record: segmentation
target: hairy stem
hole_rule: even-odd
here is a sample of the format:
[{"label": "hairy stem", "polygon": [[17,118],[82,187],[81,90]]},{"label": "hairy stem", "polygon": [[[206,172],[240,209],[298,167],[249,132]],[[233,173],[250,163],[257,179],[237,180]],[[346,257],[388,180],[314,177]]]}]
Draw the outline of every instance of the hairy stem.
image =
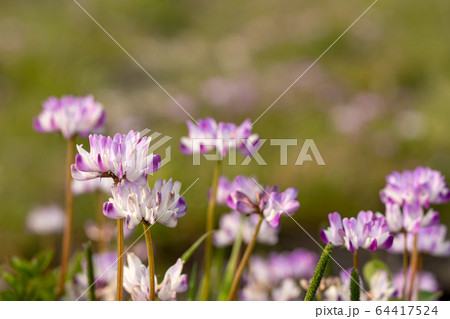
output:
[{"label": "hairy stem", "polygon": [[415,276],[417,271],[419,259],[418,256],[418,250],[417,246],[418,242],[418,235],[416,232],[414,235],[413,244],[413,248],[411,258],[411,272],[410,283],[409,287],[408,300],[412,300],[413,295],[414,291],[414,284]]},{"label": "hairy stem", "polygon": [[353,267],[351,275],[350,289],[351,297],[351,301],[360,301],[360,282],[359,273],[357,269]]},{"label": "hairy stem", "polygon": [[123,253],[124,249],[123,240],[123,219],[118,219],[117,222],[117,256],[118,254],[117,263],[117,289],[116,300],[118,301],[122,301],[123,299],[123,274],[124,260]]},{"label": "hairy stem", "polygon": [[148,258],[149,278],[149,288],[150,286],[149,298],[150,302],[155,300],[155,283],[154,276],[155,278],[154,258],[152,242],[150,231],[150,225],[148,222],[144,221],[143,220],[143,224],[147,249]]},{"label": "hairy stem", "polygon": [[234,278],[227,300],[229,301],[233,300],[237,290],[243,271],[247,265],[248,261],[253,249],[256,242],[257,236],[259,232],[261,225],[263,221],[263,217],[264,216],[260,215],[259,220],[252,238],[250,242],[247,246]]},{"label": "hairy stem", "polygon": [[212,191],[209,200],[207,213],[206,220],[206,233],[209,234],[205,242],[204,269],[204,276],[202,282],[201,292],[200,297],[201,300],[208,300],[209,296],[210,286],[211,271],[212,259],[212,232],[214,224],[214,215],[218,183],[220,175],[222,160],[217,160],[212,183]]},{"label": "hairy stem", "polygon": [[333,247],[332,243],[328,243],[324,249],[314,273],[312,280],[308,288],[308,289],[307,293],[305,297],[305,301],[312,301],[316,295],[316,293],[322,279],[324,273],[332,252],[333,248]]},{"label": "hairy stem", "polygon": [[65,206],[66,214],[65,227],[63,237],[63,241],[61,259],[61,265],[59,283],[57,292],[57,296],[61,297],[64,291],[64,288],[67,270],[70,253],[72,232],[73,214],[73,197],[71,184],[72,180],[71,173],[71,166],[74,160],[75,138],[74,136],[67,141],[65,183]]}]

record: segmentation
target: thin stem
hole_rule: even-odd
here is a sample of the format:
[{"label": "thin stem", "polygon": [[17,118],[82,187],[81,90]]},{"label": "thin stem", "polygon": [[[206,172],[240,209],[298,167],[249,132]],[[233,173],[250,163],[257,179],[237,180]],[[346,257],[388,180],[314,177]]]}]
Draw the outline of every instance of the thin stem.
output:
[{"label": "thin stem", "polygon": [[351,273],[350,292],[351,297],[351,301],[360,301],[360,282],[359,273],[357,269],[353,268]]},{"label": "thin stem", "polygon": [[413,245],[413,249],[411,257],[411,275],[409,289],[408,300],[412,300],[414,289],[414,283],[416,272],[417,271],[419,258],[418,257],[418,250],[417,246],[418,242],[418,234],[416,233],[414,234]]},{"label": "thin stem", "polygon": [[245,268],[247,264],[252,251],[256,242],[256,239],[263,221],[263,217],[261,213],[259,220],[252,238],[250,242],[247,246],[241,261],[239,265],[235,276],[233,282],[232,286],[229,293],[227,301],[228,300],[229,301],[233,300],[234,296],[236,293],[239,283],[240,279]]},{"label": "thin stem", "polygon": [[206,233],[209,234],[205,242],[205,248],[204,271],[204,277],[202,283],[200,298],[202,300],[207,300],[209,296],[210,286],[211,271],[212,259],[212,232],[214,224],[214,215],[218,184],[219,180],[221,169],[222,160],[217,160],[212,183],[212,190],[211,195],[209,199],[208,208],[206,219]]},{"label": "thin stem", "polygon": [[403,279],[402,296],[403,300],[406,300],[406,289],[407,285],[408,265],[408,258],[407,239],[407,235],[405,231],[404,236],[404,243],[403,262]]},{"label": "thin stem", "polygon": [[328,243],[323,251],[315,271],[311,282],[308,288],[308,289],[307,293],[305,297],[305,301],[312,301],[316,295],[316,293],[321,281],[327,265],[331,255],[333,249],[333,245],[330,243]]},{"label": "thin stem", "polygon": [[70,253],[72,232],[73,214],[73,197],[71,183],[72,179],[71,174],[71,166],[73,162],[74,158],[75,140],[75,136],[67,140],[65,182],[65,206],[66,214],[65,227],[63,237],[63,241],[61,259],[61,266],[59,282],[57,293],[58,298],[63,295],[68,263]]},{"label": "thin stem", "polygon": [[99,190],[97,190],[96,195],[96,220],[97,226],[99,230],[99,237],[97,242],[98,246],[98,251],[101,252],[105,252],[107,249],[107,243],[105,239],[105,229],[104,225],[105,217],[103,214],[103,208],[104,198],[103,193]]},{"label": "thin stem", "polygon": [[123,240],[124,235],[123,234],[123,219],[118,219],[117,222],[117,254],[118,256],[117,261],[118,259],[117,268],[117,289],[116,300],[118,301],[122,301],[123,299],[123,272],[124,262],[123,253],[124,249]]},{"label": "thin stem", "polygon": [[359,271],[358,255],[358,250],[355,250],[354,254],[353,255],[353,266],[355,270]]},{"label": "thin stem", "polygon": [[89,293],[90,301],[95,301],[95,289],[94,272],[94,268],[92,258],[92,246],[90,242],[88,242],[85,246],[86,261],[87,267],[87,274],[89,289]]},{"label": "thin stem", "polygon": [[150,302],[155,300],[155,283],[154,276],[155,278],[154,257],[152,243],[152,241],[150,231],[150,225],[147,221],[142,221],[144,229],[146,243],[147,249],[148,258],[149,278],[149,288],[150,286],[149,298]]}]

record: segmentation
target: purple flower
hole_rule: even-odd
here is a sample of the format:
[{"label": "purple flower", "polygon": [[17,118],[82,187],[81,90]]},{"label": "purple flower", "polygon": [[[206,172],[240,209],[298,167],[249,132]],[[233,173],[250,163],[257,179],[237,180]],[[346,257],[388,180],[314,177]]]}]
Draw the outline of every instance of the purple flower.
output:
[{"label": "purple flower", "polygon": [[162,282],[159,287],[158,296],[161,300],[165,301],[176,300],[177,293],[182,293],[188,290],[187,274],[181,274],[183,269],[184,261],[178,258],[177,262],[166,271],[164,278]]},{"label": "purple flower", "polygon": [[404,170],[402,173],[394,172],[386,177],[387,186],[380,192],[381,199],[385,204],[390,203],[394,203],[399,205],[410,204],[418,204],[428,208],[430,204],[439,204],[448,202],[450,199],[450,191],[445,181],[445,177],[439,172],[427,167],[418,167],[413,171]]},{"label": "purple flower", "polygon": [[239,127],[232,123],[217,123],[213,118],[206,118],[204,119],[198,119],[198,126],[190,121],[186,122],[189,132],[188,137],[182,137],[180,144],[182,153],[189,155],[196,153],[204,154],[214,150],[223,157],[225,157],[229,149],[238,149],[245,157],[259,148],[259,137],[255,134],[251,134],[252,124],[250,120],[246,120]]},{"label": "purple flower", "polygon": [[[114,252],[106,252],[99,254],[94,254],[92,259],[94,271],[95,291],[96,298],[100,300],[110,301],[115,300],[116,294],[116,280],[117,254]],[[85,298],[87,296],[88,282],[86,260],[83,260],[82,264],[82,272],[74,276],[72,285],[69,285],[68,294],[72,295],[70,299],[77,300],[80,296]]]},{"label": "purple flower", "polygon": [[240,293],[240,300],[290,300],[297,299],[300,295],[300,288],[297,282],[301,279],[311,278],[313,274],[318,261],[318,257],[316,253],[299,248],[291,252],[280,253],[271,253],[268,258],[264,259],[258,256],[254,256],[250,260],[247,274],[245,275],[246,283]]},{"label": "purple flower", "polygon": [[399,204],[393,203],[386,203],[386,220],[388,224],[389,228],[392,232],[398,232],[402,230],[406,230],[408,232],[412,232],[414,233],[418,231],[420,227],[425,227],[438,224],[440,222],[439,213],[431,209],[425,214],[422,206],[417,203],[411,204],[404,204],[402,208]]},{"label": "purple flower", "polygon": [[344,246],[353,253],[360,248],[366,249],[370,251],[374,251],[378,248],[386,249],[392,247],[393,235],[390,234],[388,226],[384,216],[379,213],[375,214],[370,211],[365,212],[361,211],[356,218],[344,218],[341,222],[341,217],[339,213],[329,214],[330,226],[328,229],[321,231],[321,238],[326,243],[330,242],[337,246]]},{"label": "purple flower", "polygon": [[90,148],[90,153],[83,149],[82,145],[77,145],[78,153],[75,158],[75,164],[71,166],[72,172],[72,177],[77,180],[83,181],[100,177],[113,177],[116,181],[125,179],[131,182],[142,185],[147,182],[147,175],[157,171],[160,167],[161,157],[158,155],[148,154],[148,149],[151,139],[150,137],[141,137],[139,132],[130,131],[127,135],[116,134],[113,138],[95,134],[89,136]]},{"label": "purple flower", "polygon": [[289,188],[284,192],[280,193],[277,186],[271,187],[266,186],[263,190],[255,179],[242,176],[237,176],[232,183],[231,187],[232,191],[228,196],[227,203],[230,208],[237,211],[242,214],[247,215],[254,214],[252,213],[262,214],[267,222],[274,228],[278,225],[280,216],[284,213],[290,216],[299,208],[300,204],[297,200],[297,190],[293,188]]},{"label": "purple flower", "polygon": [[[233,244],[239,233],[241,233],[244,242],[248,244],[250,242],[255,230],[258,219],[258,215],[251,215],[248,217],[241,216],[237,211],[233,211],[230,213],[222,215],[219,221],[219,229],[214,232],[213,237],[214,244],[218,247],[225,247]],[[257,236],[257,242],[269,245],[275,245],[278,241],[278,236],[279,228],[272,227],[264,220]]]},{"label": "purple flower", "polygon": [[94,192],[98,190],[106,194],[110,194],[111,187],[113,184],[113,180],[109,178],[99,178],[97,179],[92,179],[84,181],[72,180],[72,191],[73,195],[77,196],[82,194],[86,194]]},{"label": "purple flower", "polygon": [[[418,240],[417,247],[419,252],[435,256],[450,256],[450,241],[446,240],[447,228],[445,225],[432,225],[434,226],[424,227],[420,228],[418,232]],[[395,236],[394,240],[393,245],[389,251],[396,253],[404,253],[405,233],[400,233]],[[413,247],[414,235],[413,233],[408,233],[406,236],[406,241],[407,249],[410,253]]]},{"label": "purple flower", "polygon": [[104,215],[109,218],[114,219],[126,218],[126,222],[128,229],[132,229],[138,225],[143,219],[151,224],[158,222],[168,227],[175,227],[177,224],[177,220],[185,215],[187,206],[184,197],[180,196],[181,183],[177,181],[174,183],[171,179],[168,181],[158,179],[155,183],[153,190],[146,184],[142,186],[123,180],[117,186],[111,188],[112,196],[109,201],[104,203],[103,210]]},{"label": "purple flower", "polygon": [[[412,300],[418,300],[417,292],[419,291],[437,292],[440,290],[440,286],[433,273],[426,271],[421,271],[420,274],[415,277],[414,286],[414,292]],[[404,276],[403,271],[400,271],[394,275],[392,279],[392,282],[396,289],[395,298],[402,298],[401,294],[403,289],[403,278]],[[408,269],[406,287],[406,291],[410,291],[410,276],[411,274],[410,269]]]},{"label": "purple flower", "polygon": [[65,214],[63,210],[56,204],[50,205],[37,207],[31,211],[28,215],[26,219],[26,228],[30,233],[40,235],[47,235],[61,233],[64,227],[65,221]]},{"label": "purple flower", "polygon": [[103,127],[106,118],[106,114],[100,103],[94,101],[93,95],[89,95],[85,97],[76,97],[70,96],[64,96],[60,99],[53,97],[48,98],[43,104],[43,109],[39,115],[33,119],[33,126],[36,131],[42,133],[61,132],[65,139],[69,139],[78,134],[84,138],[90,133],[100,131]]},{"label": "purple flower", "polygon": [[[125,290],[129,293],[134,301],[148,301],[150,296],[150,285],[149,272],[148,267],[142,264],[141,260],[133,253],[127,253],[127,266],[124,267],[123,276],[123,286]],[[157,280],[155,275],[155,291],[157,286]]]}]

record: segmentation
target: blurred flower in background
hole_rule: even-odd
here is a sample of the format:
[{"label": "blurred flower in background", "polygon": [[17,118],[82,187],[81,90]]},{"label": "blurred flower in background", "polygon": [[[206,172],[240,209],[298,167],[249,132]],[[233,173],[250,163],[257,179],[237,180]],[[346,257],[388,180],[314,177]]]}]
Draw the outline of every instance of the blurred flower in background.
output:
[{"label": "blurred flower in background", "polygon": [[52,204],[47,206],[41,206],[37,207],[30,211],[26,219],[25,226],[28,232],[38,235],[48,235],[60,233],[63,231],[65,222],[65,214],[61,207],[55,204]]}]

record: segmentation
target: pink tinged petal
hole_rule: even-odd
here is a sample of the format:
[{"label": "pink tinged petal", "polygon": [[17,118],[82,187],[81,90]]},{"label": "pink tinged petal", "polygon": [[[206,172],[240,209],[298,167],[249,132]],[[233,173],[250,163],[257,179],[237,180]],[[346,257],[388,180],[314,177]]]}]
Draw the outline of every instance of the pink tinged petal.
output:
[{"label": "pink tinged petal", "polygon": [[356,250],[351,240],[349,240],[349,244],[347,248],[348,248],[351,253],[354,253]]},{"label": "pink tinged petal", "polygon": [[101,172],[105,172],[109,170],[108,169],[104,164],[102,160],[101,154],[98,154],[97,159],[97,163]]},{"label": "pink tinged petal", "polygon": [[153,173],[157,171],[161,168],[161,157],[158,153],[157,155],[153,156],[151,163],[150,162],[147,170],[147,174],[149,174]]},{"label": "pink tinged petal", "polygon": [[75,164],[72,164],[71,167],[71,174],[73,179],[80,181],[85,181],[90,180],[96,178],[100,176],[100,173],[96,172],[82,172],[79,170],[77,168]]}]

